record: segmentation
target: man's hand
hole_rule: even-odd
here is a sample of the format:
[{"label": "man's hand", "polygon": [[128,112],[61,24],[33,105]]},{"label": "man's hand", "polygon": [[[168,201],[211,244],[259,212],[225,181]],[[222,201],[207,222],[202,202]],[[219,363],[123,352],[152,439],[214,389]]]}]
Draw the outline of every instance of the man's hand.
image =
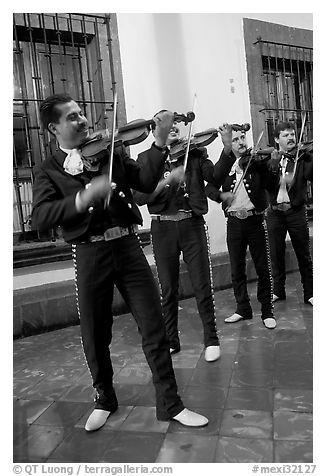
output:
[{"label": "man's hand", "polygon": [[101,199],[108,197],[111,193],[116,187],[116,185],[113,181],[111,184],[107,175],[103,175],[94,178],[83,191],[77,194],[75,203],[77,211],[82,212],[87,210],[96,200]]},{"label": "man's hand", "polygon": [[232,127],[231,125],[227,123],[223,123],[223,125],[219,126],[218,130],[221,136],[222,141],[224,146],[224,151],[227,155],[231,152],[232,148]]},{"label": "man's hand", "polygon": [[161,147],[165,147],[167,139],[174,122],[174,113],[170,111],[164,111],[157,114],[153,119],[156,125],[155,134],[155,142],[156,146]]},{"label": "man's hand", "polygon": [[278,173],[279,169],[279,166],[282,155],[282,153],[276,149],[275,148],[271,154],[271,158],[268,162],[268,166],[271,172],[276,173]]},{"label": "man's hand", "polygon": [[228,208],[232,203],[235,197],[235,194],[231,192],[221,192],[220,194],[220,198],[223,202],[227,203],[226,204]]}]

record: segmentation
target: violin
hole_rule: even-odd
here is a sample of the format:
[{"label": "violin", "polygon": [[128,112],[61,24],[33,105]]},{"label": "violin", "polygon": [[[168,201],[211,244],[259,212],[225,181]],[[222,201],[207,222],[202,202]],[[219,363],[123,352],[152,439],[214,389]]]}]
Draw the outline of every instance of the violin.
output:
[{"label": "violin", "polygon": [[272,152],[275,150],[274,147],[268,147],[264,149],[259,149],[252,154],[252,148],[248,148],[241,156],[240,161],[239,159],[239,164],[242,168],[246,167],[249,162],[253,163],[260,164],[267,162],[271,157]]},{"label": "violin", "polygon": [[[202,147],[206,146],[213,142],[218,136],[219,132],[216,128],[211,128],[195,134],[191,137],[189,151]],[[188,142],[188,138],[180,138],[170,145],[170,154],[172,160],[177,159],[181,157],[185,154],[187,147]],[[247,123],[243,124],[232,124],[232,129],[236,131],[242,131],[247,132],[250,128],[250,124]]]},{"label": "violin", "polygon": [[[149,135],[151,128],[155,123],[153,119],[148,120],[138,119],[128,123],[117,130],[114,135],[114,143],[118,142],[122,142],[124,146],[135,145],[145,140]],[[107,129],[97,131],[90,135],[80,148],[82,156],[86,159],[94,159],[104,151],[106,151],[112,142],[112,133]],[[186,115],[174,112],[174,122],[182,122],[186,125],[190,122],[194,121],[196,115],[192,112],[188,112]]]},{"label": "violin", "polygon": [[297,143],[295,146],[292,150],[286,153],[283,153],[284,156],[290,158],[297,158],[298,161],[301,157],[307,153],[312,153],[313,151],[313,140],[309,140],[311,141],[302,142],[298,145]]}]

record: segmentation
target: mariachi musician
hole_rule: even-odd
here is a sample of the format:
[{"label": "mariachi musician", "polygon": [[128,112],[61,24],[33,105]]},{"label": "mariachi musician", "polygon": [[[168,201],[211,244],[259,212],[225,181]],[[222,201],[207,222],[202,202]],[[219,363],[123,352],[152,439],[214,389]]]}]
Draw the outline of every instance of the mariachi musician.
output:
[{"label": "mariachi musician", "polygon": [[[297,144],[294,127],[288,122],[281,122],[275,127],[274,138],[278,148],[273,154],[269,164],[269,169],[277,179],[274,187],[267,192],[270,205],[267,214],[267,222],[271,252],[273,275],[273,302],[286,299],[285,283],[286,279],[285,252],[286,247],[285,242],[287,232],[288,232],[298,261],[305,303],[313,306],[313,267],[310,249],[309,231],[306,211],[307,189],[307,181],[313,181],[313,141]],[[303,131],[305,120],[303,120]]]},{"label": "mariachi musician", "polygon": [[[220,358],[220,345],[217,333],[208,232],[204,217],[208,210],[207,198],[205,192],[205,181],[212,182],[214,166],[208,157],[206,148],[201,144],[208,144],[217,137],[217,130],[211,130],[206,133],[188,137],[189,140],[180,138],[180,130],[175,122],[165,142],[170,152],[166,158],[160,181],[152,194],[134,192],[135,201],[140,205],[146,204],[151,215],[151,239],[161,292],[163,314],[170,345],[171,355],[179,352],[181,348],[178,327],[178,298],[180,257],[181,251],[189,274],[203,327],[203,341],[205,349],[204,357],[207,362],[212,362]],[[148,161],[148,156],[143,152],[138,158],[137,162],[143,167]],[[158,131],[154,125],[152,132],[156,141]]]},{"label": "mariachi musician", "polygon": [[272,329],[276,328],[272,300],[272,280],[266,223],[264,214],[268,205],[265,188],[273,186],[274,177],[268,170],[267,161],[262,160],[262,156],[254,156],[252,152],[248,147],[246,139],[246,130],[235,130],[230,124],[224,124],[219,129],[224,147],[219,160],[215,165],[214,176],[217,188],[211,184],[206,185],[206,192],[209,198],[222,204],[227,221],[227,246],[230,259],[232,282],[236,303],[236,311],[230,316],[224,319],[226,323],[232,323],[253,318],[253,314],[247,287],[246,264],[246,253],[248,246],[253,260],[258,277],[257,290],[257,298],[261,305],[261,318],[265,328]]},{"label": "mariachi musician", "polygon": [[[76,282],[77,305],[80,321],[83,347],[96,392],[96,404],[84,427],[88,431],[94,431],[104,425],[109,415],[117,410],[118,402],[113,386],[113,372],[109,347],[111,342],[113,318],[112,313],[113,289],[115,283],[135,318],[142,337],[142,347],[151,370],[156,391],[157,419],[162,420],[175,420],[187,426],[202,426],[208,423],[206,418],[185,408],[177,392],[177,387],[161,310],[159,294],[150,268],[140,246],[136,231],[137,225],[142,223],[141,215],[132,197],[131,188],[149,193],[154,190],[161,176],[166,158],[165,143],[176,115],[168,111],[159,114],[150,122],[155,122],[157,132],[154,144],[144,154],[148,159],[143,166],[129,158],[121,141],[116,144],[110,141],[110,154],[107,148],[107,141],[99,139],[100,151],[98,157],[86,152],[94,147],[94,138],[89,136],[87,120],[79,106],[68,94],[50,96],[41,103],[40,111],[43,127],[54,135],[59,145],[58,150],[35,169],[34,194],[32,221],[34,228],[45,229],[58,225],[62,226],[64,239],[72,245]],[[113,126],[110,138],[117,136]],[[114,105],[114,118],[116,114],[116,95]]]}]

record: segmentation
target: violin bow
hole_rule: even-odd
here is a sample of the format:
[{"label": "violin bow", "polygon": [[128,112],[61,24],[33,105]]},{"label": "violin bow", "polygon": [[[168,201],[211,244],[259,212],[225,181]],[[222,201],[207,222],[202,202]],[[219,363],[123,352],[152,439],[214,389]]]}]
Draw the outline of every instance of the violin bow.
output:
[{"label": "violin bow", "polygon": [[[111,140],[110,155],[109,160],[108,175],[110,187],[112,184],[112,171],[113,165],[114,143],[114,137],[116,129],[117,104],[117,93],[115,89],[114,93],[113,110],[113,117],[111,133]],[[105,201],[105,207],[106,209],[109,205],[110,199],[112,194],[112,190],[111,189]]]},{"label": "violin bow", "polygon": [[301,129],[299,138],[299,142],[298,142],[296,154],[294,163],[293,174],[292,179],[289,185],[289,191],[293,184],[294,178],[296,171],[299,153],[300,147],[305,126],[306,118],[306,112],[305,112],[303,117]]},{"label": "violin bow", "polygon": [[[192,133],[193,121],[191,121],[190,124],[188,133],[187,144],[184,162],[183,166],[184,170],[184,173],[186,170],[188,161],[190,146],[191,139]],[[193,110],[194,112],[197,99],[197,96],[195,92],[194,96],[192,112]]]},{"label": "violin bow", "polygon": [[257,151],[258,149],[259,144],[263,136],[264,132],[264,129],[260,134],[258,139],[256,145],[252,148],[249,160],[247,165],[238,183],[235,188],[233,193],[236,194],[236,193],[246,174],[253,157]]},{"label": "violin bow", "polygon": [[[246,174],[253,157],[258,149],[259,144],[263,136],[264,132],[263,130],[260,134],[258,139],[256,145],[252,148],[249,160],[247,165],[239,181],[236,185],[234,189],[233,194],[235,195]],[[231,204],[224,210],[227,212],[231,205]]]},{"label": "violin bow", "polygon": [[[186,150],[185,155],[183,166],[184,173],[186,171],[188,160],[189,155],[190,145],[192,134],[193,121],[191,121],[189,127],[188,133]],[[195,92],[193,102],[193,106],[192,111],[195,111],[195,107],[197,99],[197,95]],[[180,182],[178,189],[182,187],[185,189],[186,186],[185,181],[182,185]],[[187,196],[186,192],[185,195],[186,196]]]}]

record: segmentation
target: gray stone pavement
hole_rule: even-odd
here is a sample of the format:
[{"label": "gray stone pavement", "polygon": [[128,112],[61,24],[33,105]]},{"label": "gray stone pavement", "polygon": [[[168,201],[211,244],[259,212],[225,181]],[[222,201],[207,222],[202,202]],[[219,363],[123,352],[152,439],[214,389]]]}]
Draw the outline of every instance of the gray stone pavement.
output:
[{"label": "gray stone pavement", "polygon": [[313,463],[312,392],[313,308],[303,302],[299,274],[296,272],[287,276],[287,300],[274,304],[278,328],[268,331],[262,324],[255,295],[256,282],[249,285],[254,313],[254,320],[225,325],[223,318],[235,312],[232,289],[215,292],[215,299],[222,354],[220,361],[209,363],[204,362],[201,325],[194,298],[180,301],[180,316],[179,323],[182,351],[172,357],[180,394],[186,406],[207,416],[210,422],[206,428],[191,429],[174,422],[158,422],[155,417],[154,389],[150,372],[142,352],[137,326],[130,314],[116,316],[114,324],[114,334],[111,350],[115,372],[114,380],[120,406],[118,410],[99,431],[89,434],[82,428],[93,406],[92,399],[94,394],[80,341],[80,328],[76,326],[15,340],[13,344],[14,357],[13,390],[14,402],[13,424],[14,430],[13,461],[17,463],[31,462],[63,463],[67,462],[112,463]]}]

